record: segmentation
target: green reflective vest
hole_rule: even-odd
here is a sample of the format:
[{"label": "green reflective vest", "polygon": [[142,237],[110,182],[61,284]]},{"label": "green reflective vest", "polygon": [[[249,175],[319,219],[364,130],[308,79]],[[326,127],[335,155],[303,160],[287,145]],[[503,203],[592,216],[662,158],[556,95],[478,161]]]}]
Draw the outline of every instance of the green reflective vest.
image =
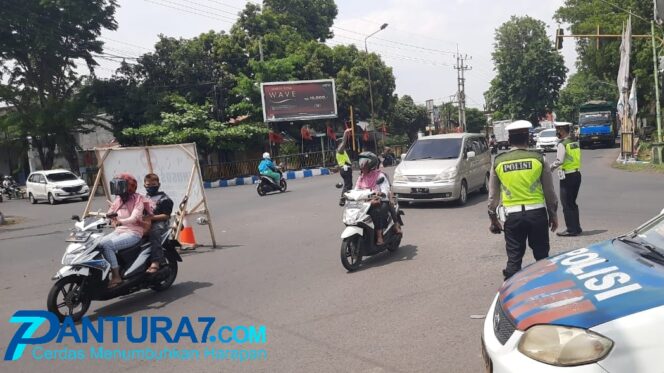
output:
[{"label": "green reflective vest", "polygon": [[541,182],[541,176],[544,164],[544,160],[542,155],[538,153],[525,150],[518,149],[505,153],[501,154],[495,158],[494,164],[495,172],[501,183],[501,194],[503,206],[527,205],[544,203],[545,199],[543,189]]},{"label": "green reflective vest", "polygon": [[347,152],[344,151],[343,153],[336,153],[336,159],[339,167],[341,167],[347,163],[350,164],[350,158],[347,153]]},{"label": "green reflective vest", "polygon": [[581,150],[578,142],[568,138],[562,141],[562,143],[565,147],[565,158],[562,163],[561,167],[563,171],[580,170],[581,166]]}]

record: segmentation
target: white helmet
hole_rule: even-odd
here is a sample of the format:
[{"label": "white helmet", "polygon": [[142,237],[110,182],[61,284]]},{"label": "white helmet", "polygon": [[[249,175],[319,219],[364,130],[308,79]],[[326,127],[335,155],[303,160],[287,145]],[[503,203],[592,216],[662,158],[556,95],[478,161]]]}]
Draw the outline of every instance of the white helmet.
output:
[{"label": "white helmet", "polygon": [[264,152],[262,156],[263,159],[270,159],[271,157],[270,158],[270,153],[268,152]]}]

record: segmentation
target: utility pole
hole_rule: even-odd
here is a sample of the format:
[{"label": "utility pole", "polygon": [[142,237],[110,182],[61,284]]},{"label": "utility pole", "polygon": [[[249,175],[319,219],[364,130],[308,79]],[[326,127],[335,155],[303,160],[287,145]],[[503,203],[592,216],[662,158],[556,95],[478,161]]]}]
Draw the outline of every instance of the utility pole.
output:
[{"label": "utility pole", "polygon": [[460,55],[458,51],[458,47],[457,45],[456,64],[457,65],[453,67],[457,70],[458,80],[458,87],[457,96],[458,100],[459,120],[459,126],[464,133],[466,129],[466,121],[465,98],[465,82],[464,71],[473,69],[472,67],[465,65],[465,61],[471,58],[466,55]]}]

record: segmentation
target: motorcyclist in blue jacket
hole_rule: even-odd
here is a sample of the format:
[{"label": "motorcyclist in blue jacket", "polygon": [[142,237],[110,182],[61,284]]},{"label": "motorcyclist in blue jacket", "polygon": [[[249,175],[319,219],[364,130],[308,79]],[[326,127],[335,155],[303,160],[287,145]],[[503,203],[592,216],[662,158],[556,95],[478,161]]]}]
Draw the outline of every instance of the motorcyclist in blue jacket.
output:
[{"label": "motorcyclist in blue jacket", "polygon": [[263,155],[263,159],[258,166],[258,170],[261,175],[267,176],[271,178],[275,184],[279,185],[280,180],[281,176],[277,168],[272,161],[269,153],[265,152]]}]

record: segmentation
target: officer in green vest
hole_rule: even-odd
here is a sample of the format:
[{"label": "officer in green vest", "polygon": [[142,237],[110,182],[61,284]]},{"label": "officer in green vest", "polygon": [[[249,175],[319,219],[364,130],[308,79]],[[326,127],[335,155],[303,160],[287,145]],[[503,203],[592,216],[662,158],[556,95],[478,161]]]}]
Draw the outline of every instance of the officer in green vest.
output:
[{"label": "officer in green vest", "polygon": [[571,134],[569,123],[556,123],[556,134],[560,140],[557,146],[557,153],[556,160],[551,166],[552,172],[557,169],[560,180],[560,197],[566,226],[566,230],[562,232],[556,234],[563,237],[572,236],[577,236],[583,231],[580,224],[579,209],[576,201],[581,183],[581,150],[578,142]]},{"label": "officer in green vest", "polygon": [[516,149],[497,155],[490,171],[488,210],[491,222],[490,231],[495,234],[500,234],[503,229],[497,217],[496,209],[502,201],[506,218],[504,225],[504,234],[508,259],[503,274],[506,280],[521,269],[522,261],[528,243],[537,261],[548,257],[550,247],[548,228],[554,233],[557,228],[557,198],[555,193],[551,171],[543,155],[538,152],[527,150],[529,139],[529,129],[533,127],[529,121],[519,120],[507,126],[510,144]]}]

